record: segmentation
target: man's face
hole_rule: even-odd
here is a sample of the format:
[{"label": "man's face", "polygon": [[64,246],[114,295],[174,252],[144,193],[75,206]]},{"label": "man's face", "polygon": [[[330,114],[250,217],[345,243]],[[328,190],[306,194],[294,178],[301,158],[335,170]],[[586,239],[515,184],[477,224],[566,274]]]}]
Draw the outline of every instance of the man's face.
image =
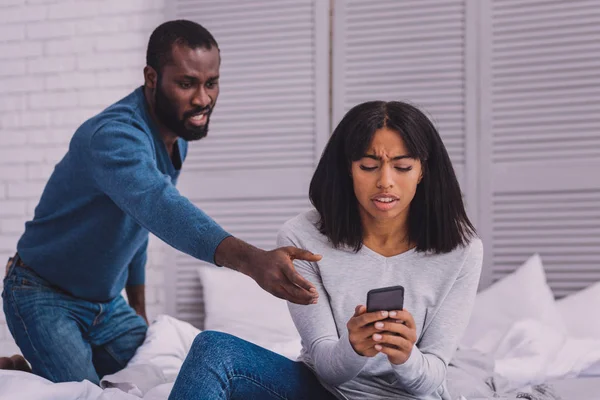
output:
[{"label": "man's face", "polygon": [[214,46],[209,50],[202,48],[193,49],[183,45],[174,45],[172,51],[172,62],[164,66],[158,76],[155,93],[155,113],[162,124],[179,137],[187,141],[199,140],[207,135],[210,116],[216,103],[219,92],[219,77],[220,57],[218,49]]}]

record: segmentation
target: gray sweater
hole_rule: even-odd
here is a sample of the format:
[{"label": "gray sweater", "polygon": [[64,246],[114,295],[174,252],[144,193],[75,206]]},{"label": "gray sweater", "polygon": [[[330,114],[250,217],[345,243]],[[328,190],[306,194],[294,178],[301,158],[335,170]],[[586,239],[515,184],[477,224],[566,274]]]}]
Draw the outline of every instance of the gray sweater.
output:
[{"label": "gray sweater", "polygon": [[[393,257],[385,257],[364,246],[357,254],[350,248],[334,249],[328,240],[316,227],[318,213],[314,209],[296,217],[285,223],[278,235],[278,246],[295,246],[323,255],[322,260],[316,263],[294,261],[299,273],[314,284],[320,295],[318,304],[305,306],[289,304],[291,314],[302,340],[301,360],[315,371],[322,383],[341,399],[450,399],[445,383],[447,366],[467,325],[472,310],[481,271],[483,248],[480,239],[475,239],[465,248],[460,247],[447,254],[436,255],[417,252],[413,249]],[[358,355],[350,344],[346,325],[358,304],[366,304],[366,296],[369,289],[402,284],[405,289],[405,308],[413,315],[417,328],[417,341],[407,362],[401,365],[393,365],[383,353],[371,358]]]}]

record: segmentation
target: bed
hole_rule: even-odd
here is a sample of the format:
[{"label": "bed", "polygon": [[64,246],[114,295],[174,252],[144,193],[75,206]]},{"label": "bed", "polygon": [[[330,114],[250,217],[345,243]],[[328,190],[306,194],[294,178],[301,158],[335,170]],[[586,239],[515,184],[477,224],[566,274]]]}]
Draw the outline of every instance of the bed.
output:
[{"label": "bed", "polygon": [[[539,400],[600,400],[600,318],[590,318],[588,310],[595,312],[600,308],[600,282],[557,302],[546,282],[541,257],[534,255],[512,274],[479,293],[471,321],[457,352],[448,369],[448,387],[452,398],[457,400],[529,398]],[[100,388],[88,382],[55,384],[33,375],[17,371],[0,371],[0,399],[13,399],[17,393],[19,400],[68,400],[72,399],[91,400],[113,399],[118,400],[166,400],[183,361],[199,329],[186,322],[163,314],[151,324],[146,340],[124,371],[103,378]],[[300,341],[284,302],[265,293],[248,277],[226,269],[203,266],[197,269],[204,288],[204,328],[232,333],[293,359],[300,353]]]}]

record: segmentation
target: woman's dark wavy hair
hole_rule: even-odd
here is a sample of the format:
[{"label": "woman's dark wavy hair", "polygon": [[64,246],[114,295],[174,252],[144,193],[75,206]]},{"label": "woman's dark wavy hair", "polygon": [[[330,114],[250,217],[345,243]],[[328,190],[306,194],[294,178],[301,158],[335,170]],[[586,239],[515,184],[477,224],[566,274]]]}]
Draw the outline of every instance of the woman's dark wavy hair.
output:
[{"label": "woman's dark wavy hair", "polygon": [[351,174],[351,162],[360,160],[366,153],[377,130],[386,127],[399,133],[411,157],[421,161],[423,175],[410,206],[408,221],[408,239],[416,245],[416,250],[421,252],[446,253],[460,246],[465,246],[476,233],[466,214],[459,185],[448,154],[437,130],[428,118],[414,106],[401,102],[370,101],[356,106],[347,113],[334,131],[322,155],[310,184],[309,197],[320,216],[319,229],[332,243],[335,247],[348,246],[357,251],[362,247],[363,231],[357,200],[354,192]]}]

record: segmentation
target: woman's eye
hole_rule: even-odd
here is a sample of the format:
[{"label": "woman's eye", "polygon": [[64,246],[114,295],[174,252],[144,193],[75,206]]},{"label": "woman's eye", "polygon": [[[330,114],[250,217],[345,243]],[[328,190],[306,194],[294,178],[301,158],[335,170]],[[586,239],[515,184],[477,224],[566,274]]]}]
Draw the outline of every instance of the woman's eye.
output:
[{"label": "woman's eye", "polygon": [[373,171],[378,168],[375,166],[371,167],[362,165],[360,167],[361,170],[368,171]]},{"label": "woman's eye", "polygon": [[395,166],[396,170],[403,172],[407,172],[411,170],[412,170],[412,166],[407,166],[409,167],[396,167]]}]

